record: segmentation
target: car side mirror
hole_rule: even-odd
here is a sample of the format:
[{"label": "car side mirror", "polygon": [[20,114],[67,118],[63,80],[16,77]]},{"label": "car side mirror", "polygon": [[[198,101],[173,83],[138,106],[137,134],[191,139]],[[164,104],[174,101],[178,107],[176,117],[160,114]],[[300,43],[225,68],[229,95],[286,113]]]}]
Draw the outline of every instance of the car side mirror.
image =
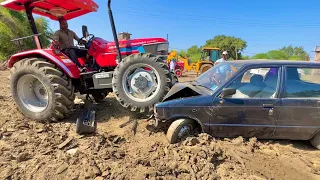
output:
[{"label": "car side mirror", "polygon": [[85,38],[89,36],[88,30],[87,26],[83,25],[82,28],[82,32],[84,38],[85,36]]},{"label": "car side mirror", "polygon": [[222,98],[232,95],[234,95],[236,93],[236,89],[232,88],[224,88],[222,91],[221,95],[219,96]]}]

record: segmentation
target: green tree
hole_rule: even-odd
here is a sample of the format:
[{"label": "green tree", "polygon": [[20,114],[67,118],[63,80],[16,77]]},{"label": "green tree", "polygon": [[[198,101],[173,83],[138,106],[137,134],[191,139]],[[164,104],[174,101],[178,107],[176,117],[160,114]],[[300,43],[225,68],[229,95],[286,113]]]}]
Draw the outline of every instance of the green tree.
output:
[{"label": "green tree", "polygon": [[245,41],[240,38],[239,38],[232,36],[219,35],[217,36],[216,36],[212,39],[206,41],[205,46],[206,47],[215,47],[219,48],[223,51],[228,51],[230,58],[234,59],[236,60],[241,58],[241,54],[240,54],[247,46],[247,45],[246,41]]},{"label": "green tree", "polygon": [[256,55],[252,56],[252,59],[269,59],[266,53],[260,53],[258,54],[254,54]]},{"label": "green tree", "polygon": [[187,54],[191,60],[193,62],[194,62],[198,61],[201,57],[201,47],[196,46],[198,45],[195,45],[191,46],[189,49],[188,47]]},{"label": "green tree", "polygon": [[271,50],[266,53],[266,54],[268,58],[269,59],[284,60],[288,59],[287,54],[282,51],[278,50]]},{"label": "green tree", "polygon": [[[0,42],[1,46],[0,51],[0,60],[7,60],[11,55],[16,53],[20,51],[20,46],[19,48],[18,42],[11,42],[12,39],[33,35],[25,13],[14,11],[9,10],[2,7],[0,7]],[[52,33],[47,20],[41,17],[39,18],[35,18],[35,22],[39,32],[47,35],[51,35]],[[31,49],[35,48],[32,37],[27,39],[21,40],[21,46],[27,49]],[[46,36],[42,35],[40,37],[43,46],[48,46],[50,42]]]},{"label": "green tree", "polygon": [[309,56],[307,52],[305,51],[303,47],[299,46],[301,47],[294,47],[291,45],[283,47],[279,50],[285,53],[289,60],[309,60]]},{"label": "green tree", "polygon": [[250,59],[250,56],[246,55],[247,56],[242,56],[241,58],[242,60],[246,60]]},{"label": "green tree", "polygon": [[179,51],[178,54],[182,57],[186,57],[187,56],[187,52],[183,50]]},{"label": "green tree", "polygon": [[187,53],[189,56],[193,56],[192,55],[201,53],[201,48],[200,48],[196,45],[195,45],[191,46],[191,47],[187,49]]}]

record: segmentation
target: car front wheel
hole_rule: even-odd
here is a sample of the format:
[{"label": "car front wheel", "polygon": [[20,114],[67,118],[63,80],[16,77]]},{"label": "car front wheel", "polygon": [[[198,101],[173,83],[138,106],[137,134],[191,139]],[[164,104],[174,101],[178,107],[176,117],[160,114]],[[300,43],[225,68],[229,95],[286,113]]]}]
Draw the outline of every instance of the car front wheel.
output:
[{"label": "car front wheel", "polygon": [[191,137],[197,135],[199,132],[199,126],[196,121],[188,119],[177,119],[179,120],[175,120],[170,126],[167,132],[167,135],[166,135],[169,142],[170,143],[172,144],[177,143],[184,140],[188,137]]}]

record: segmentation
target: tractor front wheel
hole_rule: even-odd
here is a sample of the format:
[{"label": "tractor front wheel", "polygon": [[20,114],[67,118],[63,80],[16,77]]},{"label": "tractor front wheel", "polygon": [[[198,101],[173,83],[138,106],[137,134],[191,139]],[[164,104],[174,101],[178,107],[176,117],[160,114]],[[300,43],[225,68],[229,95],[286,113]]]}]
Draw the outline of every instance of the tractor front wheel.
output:
[{"label": "tractor front wheel", "polygon": [[15,63],[11,70],[11,90],[12,96],[18,108],[26,117],[39,121],[43,121],[56,122],[65,118],[71,114],[71,109],[73,108],[75,95],[74,92],[74,87],[70,79],[58,68],[53,64],[44,59],[36,58],[28,58]]},{"label": "tractor front wheel", "polygon": [[172,86],[172,77],[168,67],[163,61],[160,57],[154,56],[148,53],[149,54],[135,54],[128,56],[121,61],[115,70],[112,83],[113,85],[113,91],[115,94],[117,99],[123,107],[127,108],[134,112],[148,113],[152,112],[154,104],[159,103],[168,92]]}]

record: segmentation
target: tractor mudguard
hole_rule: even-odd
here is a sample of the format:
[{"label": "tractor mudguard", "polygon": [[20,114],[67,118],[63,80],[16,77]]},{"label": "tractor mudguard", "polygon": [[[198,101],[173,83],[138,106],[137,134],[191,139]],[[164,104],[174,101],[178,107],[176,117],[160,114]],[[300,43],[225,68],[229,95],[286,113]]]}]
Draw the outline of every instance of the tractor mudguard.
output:
[{"label": "tractor mudguard", "polygon": [[78,68],[74,62],[65,55],[62,53],[58,55],[54,53],[52,49],[38,49],[36,50],[32,50],[19,53],[12,55],[8,62],[8,67],[10,68],[17,62],[25,58],[30,57],[36,57],[40,55],[42,57],[52,62],[59,67],[71,78],[80,78],[80,72]]}]

